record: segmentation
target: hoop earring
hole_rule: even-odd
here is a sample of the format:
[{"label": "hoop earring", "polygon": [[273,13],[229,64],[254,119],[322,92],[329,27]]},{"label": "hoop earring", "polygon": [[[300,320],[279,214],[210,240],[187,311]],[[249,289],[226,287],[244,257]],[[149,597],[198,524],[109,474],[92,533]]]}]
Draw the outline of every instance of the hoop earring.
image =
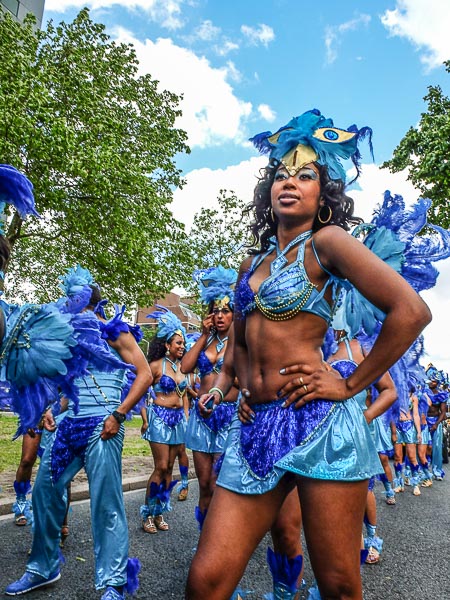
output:
[{"label": "hoop earring", "polygon": [[271,218],[274,223],[275,223],[275,215],[273,209],[274,208],[271,208],[270,213]]},{"label": "hoop earring", "polygon": [[[331,219],[333,214],[332,210],[330,206],[325,204],[320,207],[320,208],[317,215],[318,220],[321,224],[325,224],[329,223]],[[322,218],[321,212],[323,208],[327,208],[329,212],[327,218],[325,219]]]}]

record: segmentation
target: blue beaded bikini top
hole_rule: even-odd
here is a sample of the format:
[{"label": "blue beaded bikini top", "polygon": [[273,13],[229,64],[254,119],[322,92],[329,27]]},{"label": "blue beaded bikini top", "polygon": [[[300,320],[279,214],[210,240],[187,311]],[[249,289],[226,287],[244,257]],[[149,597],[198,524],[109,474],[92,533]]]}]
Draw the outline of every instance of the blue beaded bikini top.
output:
[{"label": "blue beaded bikini top", "polygon": [[300,241],[297,254],[296,260],[270,275],[261,284],[257,293],[252,290],[249,284],[249,279],[261,263],[274,249],[273,245],[263,254],[255,256],[249,270],[242,275],[235,290],[235,313],[245,316],[257,308],[270,320],[288,320],[300,312],[309,312],[322,318],[330,324],[334,311],[324,296],[325,292],[329,285],[340,280],[323,267],[312,242],[313,251],[320,266],[330,277],[320,292],[317,289],[316,285],[310,281],[304,267],[305,242],[313,236],[311,231],[309,235]]},{"label": "blue beaded bikini top", "polygon": [[185,379],[178,383],[171,377],[165,374],[167,360],[164,356],[162,363],[162,375],[158,382],[152,386],[155,393],[169,394],[176,391],[179,397],[182,397],[187,387],[187,380]]}]

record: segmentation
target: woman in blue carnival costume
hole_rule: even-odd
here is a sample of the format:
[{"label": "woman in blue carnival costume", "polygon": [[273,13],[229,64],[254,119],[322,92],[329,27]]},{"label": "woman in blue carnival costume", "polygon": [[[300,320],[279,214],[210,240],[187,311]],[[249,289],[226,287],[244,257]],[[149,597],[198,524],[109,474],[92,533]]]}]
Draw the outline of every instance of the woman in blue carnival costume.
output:
[{"label": "woman in blue carnival costume", "polygon": [[154,461],[154,469],[148,481],[144,505],[140,508],[143,530],[148,533],[157,533],[158,529],[165,531],[170,528],[163,515],[171,510],[170,493],[176,482],[172,481],[172,473],[175,460],[185,439],[188,410],[186,389],[187,381],[180,368],[180,361],[184,353],[186,331],[178,317],[166,308],[158,305],[159,310],[147,315],[158,320],[157,333],[149,348],[148,358],[154,378],[153,388],[154,397],[147,409],[141,410],[143,439],[149,441]]},{"label": "woman in blue carnival costume", "polygon": [[[203,321],[201,335],[197,341],[182,359],[182,369],[184,373],[189,373],[197,369],[200,377],[199,395],[207,393],[212,387],[216,375],[221,371],[227,346],[231,343],[234,302],[234,288],[237,278],[236,270],[219,266],[193,274],[199,284],[201,302],[208,307],[208,314]],[[222,397],[223,403],[213,416],[206,419],[201,413],[198,403],[194,402],[194,406],[191,412],[186,437],[186,446],[193,451],[194,465],[199,484],[199,501],[194,513],[201,529],[215,488],[216,474],[214,466],[223,449],[233,415],[236,411],[237,387],[232,386],[226,395]]]},{"label": "woman in blue carnival costume", "polygon": [[[355,396],[364,412],[364,416],[373,436],[374,441],[376,445],[374,422],[391,407],[397,397],[394,383],[389,373],[385,373],[371,386]],[[371,476],[369,483],[364,518],[364,523],[366,530],[364,541],[365,554],[361,560],[368,564],[375,564],[379,562],[384,540],[376,535],[377,521],[376,499],[374,494],[375,476]],[[350,372],[365,359],[365,353],[358,338],[350,338],[349,334],[344,330],[335,331],[337,348],[327,360],[333,368],[342,373],[344,368]]]},{"label": "woman in blue carnival costume", "polygon": [[429,364],[426,370],[426,375],[429,381],[428,385],[429,389],[428,397],[430,400],[430,404],[427,415],[427,421],[431,438],[431,462],[432,472],[435,480],[441,481],[445,474],[443,468],[442,446],[443,440],[443,430],[442,423],[446,418],[447,408],[447,404],[449,397],[449,392],[444,388],[448,386],[448,376],[433,365]]},{"label": "woman in blue carnival costume", "polygon": [[[80,337],[73,351],[73,359],[79,365],[84,363],[83,374],[75,379],[76,394],[69,397],[69,407],[56,425],[51,409],[45,413],[44,427],[53,433],[46,442],[33,492],[34,534],[32,547],[24,575],[6,588],[6,595],[18,595],[46,585],[60,578],[59,553],[60,532],[67,506],[66,486],[82,467],[86,470],[89,483],[95,562],[95,589],[106,588],[101,600],[119,600],[136,589],[139,560],[128,558],[128,531],[122,493],[121,457],[124,435],[123,421],[151,383],[151,371],[129,327],[123,320],[124,306],[121,312],[116,306],[116,315],[108,321],[96,313],[102,304],[99,290],[88,271],[78,266],[63,277],[61,286],[67,297],[57,302],[60,309],[94,317],[91,321],[82,319],[86,326],[84,342]],[[136,377],[125,399],[121,400],[126,370],[131,367],[136,371]],[[96,338],[97,330],[103,341],[87,359],[84,351]],[[101,364],[103,360],[110,363],[107,368]]]},{"label": "woman in blue carnival costume", "polygon": [[[235,340],[235,365],[239,383],[250,392],[248,400],[255,415],[254,425],[243,427],[236,418],[231,427],[216,488],[189,574],[186,597],[192,599],[227,600],[239,580],[254,549],[274,521],[287,494],[297,485],[311,563],[322,597],[362,599],[361,579],[359,571],[361,530],[369,478],[380,471],[380,463],[364,416],[354,396],[380,377],[402,355],[431,318],[428,307],[402,277],[346,231],[352,222],[353,203],[344,193],[345,173],[338,158],[351,158],[358,166],[357,142],[369,129],[337,129],[315,109],[293,120],[273,135],[269,131],[254,138],[259,148],[270,152],[270,162],[256,188],[253,205],[255,217],[252,229],[258,249],[255,257],[243,261],[236,293]],[[342,375],[324,362],[320,347],[333,315],[334,301],[343,282],[360,291],[384,318],[382,329],[370,355],[351,373]],[[302,389],[283,397],[283,369],[288,360],[301,366],[297,380]],[[213,391],[215,404],[220,401],[220,392]]]}]

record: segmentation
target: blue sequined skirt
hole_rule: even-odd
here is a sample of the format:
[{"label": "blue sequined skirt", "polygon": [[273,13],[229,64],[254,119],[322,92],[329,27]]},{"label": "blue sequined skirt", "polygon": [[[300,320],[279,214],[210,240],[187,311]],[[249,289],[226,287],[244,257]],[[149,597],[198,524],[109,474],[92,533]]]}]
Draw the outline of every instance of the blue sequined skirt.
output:
[{"label": "blue sequined skirt", "polygon": [[417,436],[416,428],[415,428],[413,420],[407,420],[403,421],[399,421],[396,423],[397,437],[397,444],[417,444],[418,441]]},{"label": "blue sequined skirt", "polygon": [[210,417],[206,419],[201,416],[198,407],[198,402],[196,402],[190,414],[186,435],[186,447],[194,451],[215,454],[223,452],[228,433],[233,416],[236,414],[237,402],[223,402],[217,406]]},{"label": "blue sequined skirt", "polygon": [[175,408],[168,408],[151,403],[147,410],[148,428],[142,436],[142,438],[150,442],[161,443],[171,445],[176,445],[185,443],[186,429],[187,422],[183,407]]},{"label": "blue sequined skirt", "polygon": [[250,406],[255,414],[254,424],[242,425],[236,416],[231,425],[217,484],[233,491],[245,494],[262,494],[274,488],[286,472],[316,479],[346,481],[365,480],[383,471],[376,448],[360,406],[354,397],[342,402],[319,400],[313,401],[299,409],[282,407],[282,400]]}]

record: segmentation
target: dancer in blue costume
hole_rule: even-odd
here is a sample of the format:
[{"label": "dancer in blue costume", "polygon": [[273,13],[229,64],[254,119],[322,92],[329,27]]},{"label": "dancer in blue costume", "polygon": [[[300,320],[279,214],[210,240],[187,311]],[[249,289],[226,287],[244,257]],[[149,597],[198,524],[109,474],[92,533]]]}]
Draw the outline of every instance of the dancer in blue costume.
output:
[{"label": "dancer in blue costume", "polygon": [[[369,478],[380,470],[379,460],[362,412],[354,396],[382,375],[405,351],[431,318],[428,308],[405,280],[346,231],[352,220],[352,201],[344,193],[345,174],[338,157],[358,159],[357,140],[369,130],[337,129],[315,109],[300,116],[273,135],[267,132],[257,137],[258,146],[271,152],[271,160],[255,190],[253,234],[259,253],[243,262],[236,292],[235,365],[240,385],[250,392],[248,400],[256,416],[252,427],[242,427],[238,419],[232,424],[218,481],[188,578],[186,596],[190,600],[228,600],[258,543],[273,523],[287,494],[296,486],[299,492],[305,536],[314,573],[322,597],[362,599],[359,569],[361,528]],[[321,350],[324,335],[330,323],[339,287],[344,280],[355,287],[384,315],[383,327],[370,355],[350,374],[343,375],[324,363]],[[285,383],[281,371],[289,360],[302,366],[297,380],[303,388],[297,399],[277,395]],[[221,393],[214,391],[214,402],[219,403]]]},{"label": "dancer in blue costume", "polygon": [[[105,348],[122,368],[115,367],[108,373],[102,372],[92,363],[87,365],[85,375],[74,381],[79,391],[76,400],[69,399],[69,407],[56,426],[52,411],[47,411],[44,418],[44,427],[53,433],[45,446],[33,492],[34,534],[32,547],[24,576],[6,588],[6,595],[19,595],[60,579],[59,554],[60,532],[67,506],[67,485],[82,467],[86,470],[89,482],[92,526],[95,560],[95,589],[106,589],[101,600],[119,600],[125,597],[125,591],[134,592],[139,565],[137,560],[128,558],[128,532],[122,492],[121,456],[124,436],[123,422],[127,413],[142,396],[151,382],[151,371],[128,326],[122,319],[123,312],[116,310],[116,316],[109,321],[98,317]],[[59,303],[69,305],[78,304],[81,311],[95,311],[101,300],[99,288],[94,284],[87,270],[77,267],[62,278],[62,287],[68,296]],[[135,369],[136,377],[125,399],[120,401],[127,366]]]},{"label": "dancer in blue costume", "polygon": [[449,397],[449,392],[444,389],[443,385],[448,379],[445,374],[437,369],[430,363],[426,370],[426,374],[429,381],[428,385],[430,390],[428,394],[431,403],[428,410],[427,417],[427,421],[431,438],[431,466],[433,475],[435,480],[441,481],[444,476],[442,451],[443,435],[442,423],[446,417],[447,405]]},{"label": "dancer in blue costume", "polygon": [[418,409],[421,431],[421,442],[417,448],[418,458],[421,472],[419,478],[421,487],[427,488],[433,486],[433,476],[427,454],[429,448],[432,444],[432,440],[427,421],[427,415],[431,401],[425,388],[427,388],[425,382],[426,376],[424,370],[423,377],[417,384]]},{"label": "dancer in blue costume", "polygon": [[410,480],[413,495],[417,496],[421,494],[419,486],[419,465],[417,457],[417,448],[422,442],[422,436],[418,406],[418,400],[415,387],[411,382],[409,393],[410,402],[408,407],[401,407],[399,417],[396,423],[396,433],[394,437],[394,467],[395,471],[394,490],[396,493],[404,491],[405,482],[404,473],[404,465],[407,459],[411,467],[411,476]]},{"label": "dancer in blue costume", "polygon": [[[391,407],[397,397],[394,382],[388,373],[384,373],[368,390],[364,390],[355,396],[359,403],[367,423],[372,434],[375,445],[376,439],[374,422]],[[377,517],[376,500],[374,492],[375,476],[371,476],[369,483],[364,518],[364,523],[366,530],[366,535],[364,539],[364,547],[367,552],[363,559],[366,564],[375,564],[379,562],[384,540],[376,535],[377,525]],[[349,373],[365,359],[365,354],[358,339],[354,338],[350,339],[349,334],[344,330],[335,332],[337,339],[337,348],[327,360],[330,364],[341,373],[343,369],[347,369]],[[383,469],[381,464],[378,476]]]},{"label": "dancer in blue costume", "polygon": [[[144,531],[151,534],[157,533],[157,529],[166,531],[170,528],[163,515],[171,510],[170,493],[177,481],[172,481],[172,473],[175,460],[185,440],[188,412],[187,381],[180,369],[180,361],[184,353],[186,331],[177,316],[166,308],[158,305],[159,310],[147,315],[158,320],[157,333],[149,348],[148,357],[154,378],[153,390],[154,396],[147,409],[141,411],[143,422],[142,437],[150,443],[154,464],[154,469],[148,481],[144,505],[139,508]],[[182,465],[180,471],[183,477]]]},{"label": "dancer in blue costume", "polygon": [[[237,277],[236,271],[220,266],[193,274],[199,283],[201,302],[208,307],[208,314],[203,321],[201,336],[183,358],[181,364],[182,371],[186,374],[198,369],[200,380],[199,395],[205,394],[213,387],[215,378],[221,371],[227,346],[232,343],[232,328],[234,304],[234,288]],[[223,450],[232,418],[236,411],[236,402],[238,394],[237,386],[232,385],[222,398],[223,402],[213,416],[206,418],[202,415],[198,404],[195,400],[191,412],[186,435],[186,446],[193,451],[194,465],[199,485],[199,501],[194,513],[201,530],[215,487],[216,478],[215,463]]]}]

